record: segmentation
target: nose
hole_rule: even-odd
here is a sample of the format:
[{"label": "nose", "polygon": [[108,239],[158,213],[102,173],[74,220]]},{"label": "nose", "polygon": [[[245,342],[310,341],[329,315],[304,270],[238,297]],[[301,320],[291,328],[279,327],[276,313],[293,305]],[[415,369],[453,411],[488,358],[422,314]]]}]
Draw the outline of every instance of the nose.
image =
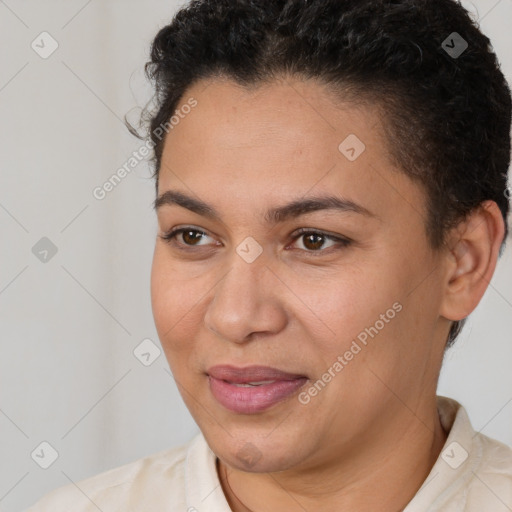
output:
[{"label": "nose", "polygon": [[214,288],[214,292],[205,312],[204,321],[206,327],[220,338],[233,343],[242,344],[264,335],[269,335],[277,333],[285,327],[287,320],[283,291],[286,288],[272,269],[267,266],[265,258],[261,256],[251,263],[245,261],[235,253],[232,264],[227,272]]}]

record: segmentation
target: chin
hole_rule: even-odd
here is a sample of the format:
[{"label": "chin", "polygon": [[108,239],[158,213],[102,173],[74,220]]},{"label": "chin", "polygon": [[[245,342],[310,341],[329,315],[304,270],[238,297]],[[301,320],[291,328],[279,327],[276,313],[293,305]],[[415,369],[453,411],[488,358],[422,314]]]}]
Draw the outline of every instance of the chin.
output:
[{"label": "chin", "polygon": [[248,433],[246,429],[242,432],[235,432],[231,429],[227,429],[230,433],[223,431],[221,436],[210,436],[202,428],[203,434],[212,450],[222,461],[232,467],[241,471],[256,473],[263,473],[284,471],[301,463],[304,455],[296,449],[301,444],[286,432],[268,434],[269,430],[252,434]]}]

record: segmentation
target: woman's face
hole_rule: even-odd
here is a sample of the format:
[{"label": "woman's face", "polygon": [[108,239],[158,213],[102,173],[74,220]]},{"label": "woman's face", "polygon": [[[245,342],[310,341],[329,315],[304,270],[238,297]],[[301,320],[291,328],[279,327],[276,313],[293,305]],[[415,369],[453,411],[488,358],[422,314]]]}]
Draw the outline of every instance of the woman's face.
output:
[{"label": "woman's face", "polygon": [[[157,208],[159,236],[177,228],[188,228],[169,240],[157,237],[151,279],[152,305],[157,330],[171,369],[186,404],[214,452],[228,464],[242,470],[264,472],[314,467],[401,432],[412,421],[430,421],[416,418],[414,412],[432,403],[449,322],[440,315],[443,273],[442,257],[430,249],[425,233],[425,199],[421,188],[391,165],[376,110],[332,103],[332,98],[322,86],[310,81],[277,82],[252,90],[243,89],[231,81],[201,81],[187,91],[178,109],[192,97],[198,104],[184,110],[166,138],[159,178],[159,197],[170,190],[209,205],[209,209],[187,206],[168,194]],[[292,209],[285,206],[314,198],[321,201]],[[327,197],[338,199],[338,208],[327,205],[318,205]]]}]

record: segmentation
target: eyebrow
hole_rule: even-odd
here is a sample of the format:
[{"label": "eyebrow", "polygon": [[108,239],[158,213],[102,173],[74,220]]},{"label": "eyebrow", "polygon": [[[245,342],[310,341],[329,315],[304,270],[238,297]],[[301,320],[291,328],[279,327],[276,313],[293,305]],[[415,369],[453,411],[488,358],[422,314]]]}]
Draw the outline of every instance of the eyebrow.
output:
[{"label": "eyebrow", "polygon": [[[376,215],[364,207],[350,200],[330,195],[326,196],[313,196],[301,198],[281,206],[270,208],[265,214],[264,219],[267,224],[276,224],[312,212],[323,210],[334,210],[344,212],[354,212],[365,216],[377,218]],[[204,216],[210,219],[220,221],[222,217],[213,206],[203,201],[189,196],[181,192],[173,190],[168,190],[155,199],[153,206],[155,211],[165,205],[177,205],[189,210],[199,215]]]}]

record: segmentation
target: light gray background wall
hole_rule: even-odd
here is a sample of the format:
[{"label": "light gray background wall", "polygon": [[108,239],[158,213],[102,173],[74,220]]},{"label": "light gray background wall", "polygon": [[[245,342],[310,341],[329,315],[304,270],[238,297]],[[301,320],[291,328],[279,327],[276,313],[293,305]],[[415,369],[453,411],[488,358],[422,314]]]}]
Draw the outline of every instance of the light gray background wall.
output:
[{"label": "light gray background wall", "polygon": [[[149,278],[156,223],[151,207],[154,191],[147,162],[140,163],[104,200],[96,200],[91,192],[111,176],[142,144],[127,133],[121,118],[135,106],[143,106],[151,94],[141,71],[157,30],[169,22],[178,5],[176,1],[76,0],[70,1],[0,0],[0,231],[0,320],[1,338],[0,381],[0,510],[7,512],[21,510],[52,489],[189,440],[198,430],[181,400],[162,353],[150,366],[145,366],[133,355],[134,348],[147,338],[159,345],[150,307]],[[475,428],[512,446],[512,249],[509,244],[484,298],[472,316],[456,346],[446,356],[438,393],[453,397],[465,405]],[[482,30],[490,36],[508,79],[512,76],[512,37],[508,24],[512,16],[512,0],[463,2],[480,19]],[[45,236],[58,250],[43,263],[31,250]],[[45,30],[58,42],[58,49],[45,60],[30,46],[34,39],[40,53],[51,49],[49,36],[37,37]],[[59,457],[47,470],[37,465],[50,462],[51,451],[43,446],[46,459],[39,456],[44,440],[54,447]]]}]

